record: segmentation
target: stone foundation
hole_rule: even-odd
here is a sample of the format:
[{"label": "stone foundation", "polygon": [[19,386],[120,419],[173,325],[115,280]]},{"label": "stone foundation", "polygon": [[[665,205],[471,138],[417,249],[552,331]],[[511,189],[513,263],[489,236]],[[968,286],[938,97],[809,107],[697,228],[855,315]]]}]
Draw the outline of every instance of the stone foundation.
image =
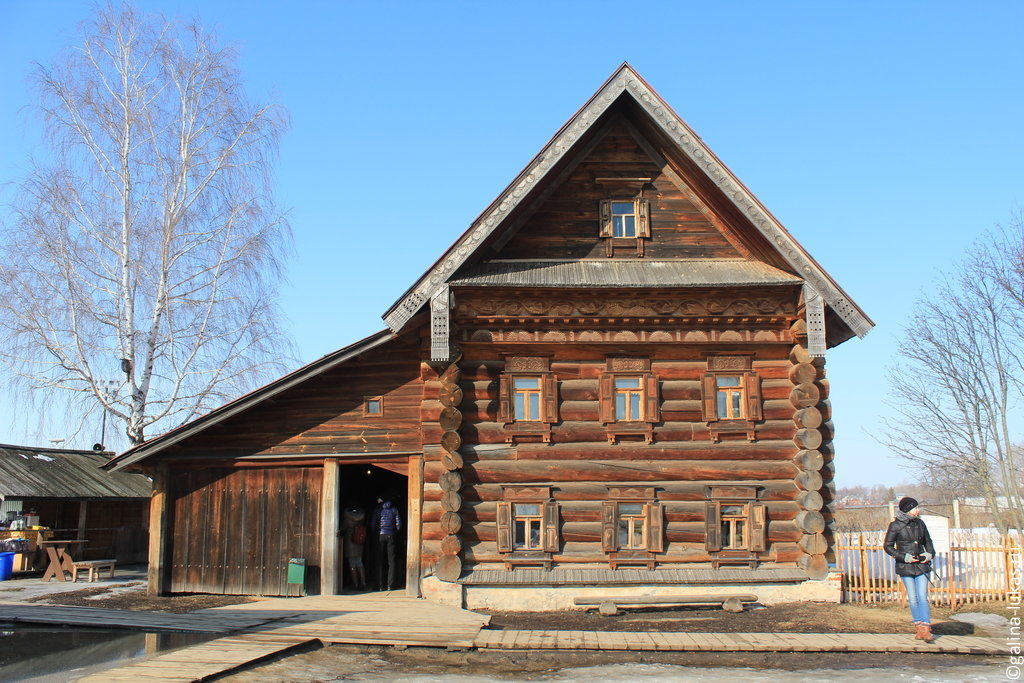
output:
[{"label": "stone foundation", "polygon": [[422,580],[423,597],[437,603],[469,609],[481,609],[505,611],[558,611],[584,609],[574,604],[574,598],[581,597],[591,598],[629,596],[659,597],[664,596],[756,594],[760,603],[767,605],[791,602],[824,602],[839,603],[842,599],[841,581],[838,574],[830,574],[828,578],[821,580],[809,580],[797,583],[671,586],[665,585],[550,586],[546,585],[512,586],[468,586],[443,582],[432,576]]}]

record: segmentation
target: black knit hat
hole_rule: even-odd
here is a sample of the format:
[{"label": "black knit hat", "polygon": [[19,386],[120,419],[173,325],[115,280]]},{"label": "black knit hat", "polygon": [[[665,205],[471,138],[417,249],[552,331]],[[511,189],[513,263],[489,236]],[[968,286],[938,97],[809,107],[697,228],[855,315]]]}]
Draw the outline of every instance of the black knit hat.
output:
[{"label": "black knit hat", "polygon": [[919,505],[918,501],[911,497],[905,497],[900,500],[898,507],[901,512],[908,513]]}]

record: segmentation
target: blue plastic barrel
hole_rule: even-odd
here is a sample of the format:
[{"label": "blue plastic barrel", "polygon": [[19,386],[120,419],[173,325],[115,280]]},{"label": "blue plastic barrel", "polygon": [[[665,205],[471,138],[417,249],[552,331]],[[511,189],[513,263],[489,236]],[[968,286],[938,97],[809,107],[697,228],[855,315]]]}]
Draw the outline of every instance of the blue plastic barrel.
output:
[{"label": "blue plastic barrel", "polygon": [[0,552],[0,582],[11,578],[13,571],[13,562],[15,554],[14,552]]}]

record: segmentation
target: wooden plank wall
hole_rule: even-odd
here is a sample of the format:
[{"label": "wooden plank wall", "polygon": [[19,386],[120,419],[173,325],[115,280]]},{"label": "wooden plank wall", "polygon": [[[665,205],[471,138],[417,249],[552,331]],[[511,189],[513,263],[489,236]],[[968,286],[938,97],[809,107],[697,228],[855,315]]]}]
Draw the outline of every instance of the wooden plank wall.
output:
[{"label": "wooden plank wall", "polygon": [[[501,259],[546,258],[561,259],[605,256],[604,242],[598,238],[599,202],[610,197],[632,198],[640,187],[639,183],[623,185],[595,182],[596,178],[619,177],[653,177],[653,189],[648,188],[643,195],[650,200],[652,238],[645,243],[645,258],[736,258],[742,256],[713,223],[710,215],[701,209],[691,192],[681,190],[651,158],[622,120],[611,126],[605,137],[556,190],[537,209],[517,235],[502,249]],[[636,246],[615,252],[616,257],[636,258]]]},{"label": "wooden plank wall", "polygon": [[[495,350],[467,348],[465,360],[461,360],[464,422],[460,431],[463,445],[462,532],[464,564],[501,562],[495,543],[496,502],[502,498],[502,484],[550,483],[561,506],[562,550],[554,558],[559,563],[605,563],[609,560],[601,548],[601,501],[608,499],[607,485],[637,483],[659,487],[658,498],[665,503],[666,551],[658,562],[705,562],[711,560],[704,548],[705,486],[709,483],[741,483],[762,486],[769,519],[765,561],[794,563],[803,553],[797,545],[803,533],[793,521],[798,513],[796,477],[793,408],[788,398],[793,387],[787,375],[790,365],[783,348],[763,352],[752,366],[761,378],[765,421],[757,425],[757,441],[752,443],[739,436],[713,444],[705,422],[701,421],[700,378],[708,366],[701,360],[653,360],[652,370],[659,380],[663,422],[654,426],[655,442],[649,445],[637,440],[608,444],[605,427],[598,420],[598,379],[606,364],[582,348],[562,347],[550,364],[558,380],[561,421],[552,428],[552,444],[530,443],[506,444],[503,426],[497,422],[497,389],[503,361],[484,357]],[[423,567],[431,566],[440,553],[441,527],[440,449],[426,446],[423,517]],[[425,443],[438,443],[436,420],[442,405],[429,397],[436,382],[426,377],[424,412]]]},{"label": "wooden plank wall", "polygon": [[300,587],[287,584],[287,561],[293,557],[305,558],[307,565],[307,585],[315,585],[319,578],[316,571],[320,563],[320,510],[323,473],[320,467],[263,467],[257,468],[205,468],[172,470],[171,497],[170,592],[197,592],[221,594],[298,595]]},{"label": "wooden plank wall", "polygon": [[[414,333],[399,338],[307,381],[187,440],[174,453],[176,457],[196,457],[215,459],[254,454],[267,455],[328,454],[419,451],[420,446],[419,413],[422,390],[419,378],[419,337]],[[384,396],[384,415],[377,417],[363,416],[364,397]]]}]

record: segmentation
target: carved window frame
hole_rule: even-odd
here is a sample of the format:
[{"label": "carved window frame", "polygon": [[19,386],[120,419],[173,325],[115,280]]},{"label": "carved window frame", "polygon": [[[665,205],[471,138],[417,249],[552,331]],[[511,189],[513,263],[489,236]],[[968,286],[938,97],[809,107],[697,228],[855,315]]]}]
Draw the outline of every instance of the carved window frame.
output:
[{"label": "carved window frame", "polygon": [[[558,393],[557,380],[550,368],[550,357],[541,355],[527,356],[505,356],[505,369],[499,380],[499,400],[498,421],[504,425],[507,443],[513,443],[524,438],[537,437],[544,443],[551,443],[551,426],[559,421],[558,408]],[[515,380],[521,378],[539,378],[540,394],[540,409],[538,419],[517,420],[515,413]]]},{"label": "carved window frame", "polygon": [[[547,570],[551,568],[553,555],[559,551],[561,541],[560,532],[560,505],[553,499],[550,486],[505,486],[503,490],[503,499],[496,504],[496,534],[495,538],[497,550],[503,557],[507,570],[517,565],[543,565]],[[540,547],[536,549],[528,549],[516,548],[515,541],[516,515],[514,507],[518,504],[538,505],[540,510]]]},{"label": "carved window frame", "polygon": [[[664,552],[664,513],[663,504],[657,500],[656,487],[608,486],[608,499],[602,503],[602,549],[608,555],[610,568],[616,569],[623,564],[644,564],[649,569],[654,569],[656,561],[656,554]],[[622,547],[619,538],[619,526],[622,518],[621,505],[642,505],[644,543],[642,548]]]},{"label": "carved window frame", "polygon": [[[768,518],[766,505],[758,500],[761,487],[739,485],[733,486],[706,486],[705,521],[705,548],[711,556],[713,567],[717,569],[723,565],[745,565],[751,568],[756,567],[760,554],[766,552]],[[722,542],[723,508],[740,505],[746,507],[745,521],[747,530],[746,543],[741,547],[724,547]]]},{"label": "carved window frame", "polygon": [[[605,425],[608,442],[614,444],[623,436],[641,435],[646,443],[653,443],[653,425],[661,420],[659,381],[652,371],[650,359],[637,357],[608,357],[606,361],[606,367],[599,380],[599,419]],[[636,420],[618,420],[616,409],[616,379],[639,378],[642,395],[640,403],[642,415]]]},{"label": "carved window frame", "polygon": [[[759,374],[752,369],[753,356],[749,354],[709,354],[707,358],[708,368],[702,378],[702,416],[709,429],[710,437],[713,442],[720,442],[723,436],[743,435],[751,442],[756,441],[756,423],[763,420],[763,401]],[[740,377],[742,417],[735,419],[720,417],[718,409],[719,386],[718,377]]]},{"label": "carved window frame", "polygon": [[[651,238],[650,221],[650,201],[642,197],[613,196],[599,201],[599,236],[605,243],[607,257],[613,256],[615,246],[635,243],[638,256],[644,256],[644,241]],[[614,237],[613,205],[617,203],[631,203],[633,207],[633,216],[635,216],[635,235],[627,237]]]}]

